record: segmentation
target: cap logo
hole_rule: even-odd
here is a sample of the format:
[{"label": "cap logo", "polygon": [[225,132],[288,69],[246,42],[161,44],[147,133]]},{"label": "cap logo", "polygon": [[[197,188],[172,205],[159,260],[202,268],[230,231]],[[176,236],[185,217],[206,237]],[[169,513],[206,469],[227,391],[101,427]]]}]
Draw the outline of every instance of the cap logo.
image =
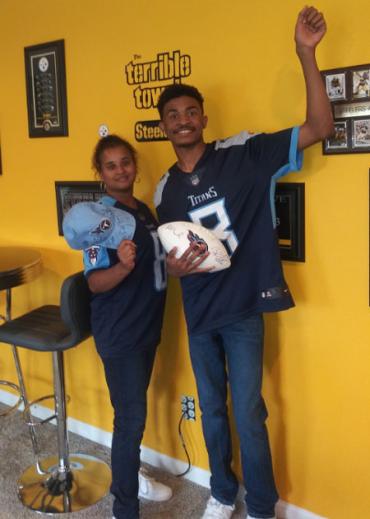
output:
[{"label": "cap logo", "polygon": [[91,231],[91,234],[99,234],[103,233],[111,228],[112,226],[111,220],[107,218],[104,218],[95,229]]}]

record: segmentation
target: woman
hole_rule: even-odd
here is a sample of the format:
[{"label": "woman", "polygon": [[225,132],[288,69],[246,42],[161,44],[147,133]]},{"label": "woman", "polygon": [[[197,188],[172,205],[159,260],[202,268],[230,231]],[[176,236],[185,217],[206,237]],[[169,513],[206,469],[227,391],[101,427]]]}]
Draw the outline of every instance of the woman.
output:
[{"label": "woman", "polygon": [[[93,166],[105,186],[106,194],[100,202],[105,206],[133,224],[128,231],[132,239],[123,239],[115,249],[96,244],[84,251],[84,264],[89,287],[93,295],[91,305],[92,330],[98,352],[103,361],[107,383],[114,412],[114,426],[111,457],[112,469],[112,482],[111,491],[114,496],[113,514],[116,519],[139,519],[139,505],[138,496],[160,501],[169,499],[173,493],[170,488],[147,477],[140,469],[140,446],[146,421],[146,394],[152,370],[156,349],[160,339],[166,285],[165,258],[156,231],[157,223],[147,206],[134,197],[133,188],[137,173],[137,158],[135,149],[119,136],[110,135],[99,140],[95,149],[92,160]],[[109,227],[111,221],[107,220],[102,227]]]}]

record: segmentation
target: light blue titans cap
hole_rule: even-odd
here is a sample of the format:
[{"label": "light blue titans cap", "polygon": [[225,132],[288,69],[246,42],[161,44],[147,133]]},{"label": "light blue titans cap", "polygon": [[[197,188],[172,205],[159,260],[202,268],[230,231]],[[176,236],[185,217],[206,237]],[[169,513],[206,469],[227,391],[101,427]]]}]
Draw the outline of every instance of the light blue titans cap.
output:
[{"label": "light blue titans cap", "polygon": [[98,202],[81,202],[74,205],[65,215],[63,221],[63,229],[64,237],[72,249],[83,250],[95,245],[100,245],[109,248],[117,249],[122,240],[131,240],[134,235],[136,227],[135,218],[129,213],[123,210],[113,207],[104,205]]}]

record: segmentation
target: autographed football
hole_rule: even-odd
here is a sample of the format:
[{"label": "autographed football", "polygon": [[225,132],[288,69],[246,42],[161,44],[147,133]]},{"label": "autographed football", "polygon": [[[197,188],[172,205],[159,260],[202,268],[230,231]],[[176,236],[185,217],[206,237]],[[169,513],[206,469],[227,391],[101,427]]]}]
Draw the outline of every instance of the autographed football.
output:
[{"label": "autographed football", "polygon": [[177,247],[176,258],[179,258],[191,244],[196,243],[197,246],[200,247],[203,253],[209,252],[209,256],[205,260],[198,268],[212,268],[211,272],[219,271],[230,267],[230,259],[224,246],[212,231],[200,225],[191,222],[183,221],[176,221],[164,224],[158,227],[158,235],[167,254],[172,248]]}]

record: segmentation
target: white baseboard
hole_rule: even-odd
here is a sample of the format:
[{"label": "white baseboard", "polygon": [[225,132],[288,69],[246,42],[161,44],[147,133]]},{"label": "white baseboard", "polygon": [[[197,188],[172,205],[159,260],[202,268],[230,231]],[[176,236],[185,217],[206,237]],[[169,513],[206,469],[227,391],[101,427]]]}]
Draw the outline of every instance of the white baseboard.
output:
[{"label": "white baseboard", "polygon": [[276,509],[278,518],[287,519],[327,519],[326,517],[320,516],[309,511],[298,507],[294,505],[285,502],[281,500],[278,501]]},{"label": "white baseboard", "polygon": [[[187,469],[188,465],[184,462],[171,457],[144,446],[141,446],[141,458],[143,462],[158,468],[163,469],[172,474],[181,474]],[[112,433],[72,418],[67,419],[68,430],[92,441],[110,448],[112,439]],[[279,519],[328,519],[311,512],[280,500],[277,505],[277,512]],[[190,470],[184,477],[190,481],[204,487],[209,488],[210,472],[200,468],[192,466]],[[37,404],[32,407],[32,415],[39,419],[45,419],[53,414],[51,410],[43,406]],[[6,391],[0,389],[0,402],[10,406],[15,404],[17,400],[16,396]],[[244,491],[241,486],[240,496],[244,496]]]}]

